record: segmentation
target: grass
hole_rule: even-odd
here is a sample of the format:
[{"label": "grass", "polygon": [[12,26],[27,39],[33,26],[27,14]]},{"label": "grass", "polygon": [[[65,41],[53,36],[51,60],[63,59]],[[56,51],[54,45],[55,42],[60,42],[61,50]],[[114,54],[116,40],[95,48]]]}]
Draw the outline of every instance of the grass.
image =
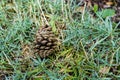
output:
[{"label": "grass", "polygon": [[[5,77],[5,80],[57,80],[119,80],[120,78],[120,42],[120,29],[118,28],[118,24],[115,23],[108,17],[104,19],[99,15],[95,18],[91,15],[89,11],[86,7],[83,10],[83,14],[76,10],[80,7],[74,2],[76,1],[71,0],[69,3],[65,3],[64,0],[24,0],[18,1],[14,0],[10,2],[10,1],[1,0],[0,3],[0,75],[1,79]],[[51,25],[53,30],[56,34],[58,34],[62,41],[62,43],[60,47],[58,52],[54,53],[56,55],[49,56],[48,58],[42,59],[38,56],[33,54],[32,47],[33,42],[36,31],[40,26],[45,24],[46,23],[47,23]],[[66,28],[65,30],[61,30],[64,26]],[[35,58],[31,55],[37,56],[36,58]]]}]

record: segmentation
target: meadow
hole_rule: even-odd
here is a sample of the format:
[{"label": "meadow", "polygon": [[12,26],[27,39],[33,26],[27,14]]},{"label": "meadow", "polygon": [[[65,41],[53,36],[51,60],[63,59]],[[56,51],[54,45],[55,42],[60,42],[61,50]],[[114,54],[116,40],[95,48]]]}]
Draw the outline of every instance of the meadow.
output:
[{"label": "meadow", "polygon": [[[83,3],[81,2],[77,5],[76,0],[72,0],[66,3],[65,0],[0,0],[0,80],[120,80],[120,30],[119,23],[115,23],[111,18],[114,14],[114,10],[110,10],[112,14],[108,14],[104,10],[105,14],[101,14],[102,12],[97,10],[97,7],[88,8],[87,5],[81,7],[79,6]],[[33,44],[35,37],[36,32],[39,28],[45,24],[49,24],[52,28],[53,32],[57,35],[61,42],[62,43],[58,46],[58,50],[51,55],[46,58],[40,58],[39,55],[35,55],[33,51]],[[94,9],[96,16],[94,16],[90,11]]]}]

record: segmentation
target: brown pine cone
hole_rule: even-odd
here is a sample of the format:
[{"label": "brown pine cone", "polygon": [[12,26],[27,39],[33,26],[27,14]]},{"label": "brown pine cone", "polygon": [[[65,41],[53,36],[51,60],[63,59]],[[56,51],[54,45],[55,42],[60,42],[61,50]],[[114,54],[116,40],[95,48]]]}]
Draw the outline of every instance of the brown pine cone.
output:
[{"label": "brown pine cone", "polygon": [[34,45],[35,46],[34,49],[36,53],[38,53],[41,58],[44,58],[48,56],[54,52],[56,50],[58,41],[56,36],[55,35],[52,31],[52,28],[50,26],[46,25],[42,27],[37,31],[35,40]]}]

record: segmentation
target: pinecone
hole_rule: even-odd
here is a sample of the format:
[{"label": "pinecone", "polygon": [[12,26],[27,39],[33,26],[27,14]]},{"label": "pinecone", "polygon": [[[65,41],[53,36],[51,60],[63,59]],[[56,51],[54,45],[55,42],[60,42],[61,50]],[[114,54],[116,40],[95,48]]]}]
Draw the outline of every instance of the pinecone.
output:
[{"label": "pinecone", "polygon": [[48,56],[54,52],[56,50],[58,41],[56,36],[55,35],[52,31],[52,28],[50,26],[46,25],[42,27],[37,31],[36,36],[36,38],[34,43],[35,47],[34,48],[36,53],[38,53],[38,55],[42,58],[44,58]]}]

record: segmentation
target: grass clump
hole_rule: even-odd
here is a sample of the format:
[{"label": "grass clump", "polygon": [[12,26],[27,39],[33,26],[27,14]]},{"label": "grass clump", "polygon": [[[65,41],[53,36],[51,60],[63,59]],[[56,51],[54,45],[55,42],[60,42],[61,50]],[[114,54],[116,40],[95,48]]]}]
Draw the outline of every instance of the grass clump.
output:
[{"label": "grass clump", "polygon": [[[120,30],[118,27],[119,23],[117,24],[111,21],[110,17],[106,17],[104,20],[98,13],[96,18],[94,18],[86,8],[86,5],[81,13],[76,9],[80,7],[74,2],[77,2],[72,0],[66,4],[64,0],[31,0],[11,1],[7,1],[1,0],[0,3],[0,78],[4,80],[33,80],[31,79],[38,80],[72,80],[77,79],[75,80],[80,80],[107,79],[116,79],[116,80],[120,78],[120,62],[120,54],[119,56],[120,50]],[[54,32],[59,35],[60,39],[62,40],[62,44],[60,47],[58,53],[57,51],[54,55],[47,57],[49,58],[42,59],[38,56],[33,54],[32,47],[33,42],[36,31],[39,27],[40,26],[45,24],[46,23],[51,25]],[[35,59],[32,55],[37,56]]]}]

